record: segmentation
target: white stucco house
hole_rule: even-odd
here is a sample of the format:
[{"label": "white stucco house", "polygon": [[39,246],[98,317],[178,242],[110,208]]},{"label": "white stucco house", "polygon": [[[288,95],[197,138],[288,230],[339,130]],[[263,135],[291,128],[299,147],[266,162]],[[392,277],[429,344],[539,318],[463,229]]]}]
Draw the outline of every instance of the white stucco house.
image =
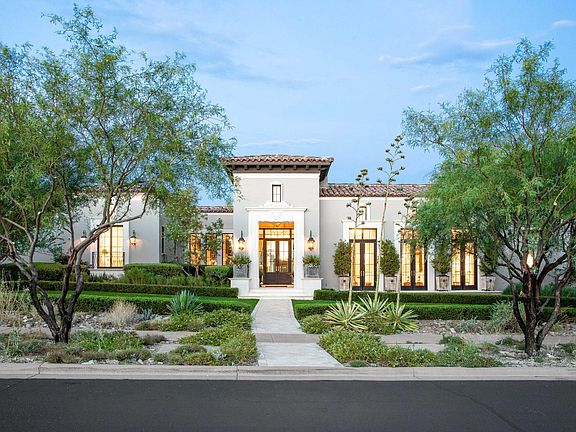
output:
[{"label": "white stucco house", "polygon": [[[283,155],[234,156],[226,161],[227,170],[238,185],[232,207],[206,206],[199,208],[209,223],[221,219],[223,223],[221,250],[209,254],[206,264],[229,264],[234,253],[246,253],[251,259],[248,277],[233,277],[231,285],[238,288],[241,297],[271,297],[312,298],[314,290],[322,288],[338,288],[338,276],[334,273],[332,257],[338,240],[351,241],[356,231],[355,261],[352,277],[353,285],[358,289],[373,290],[375,285],[377,252],[377,243],[380,238],[381,220],[384,202],[384,185],[374,184],[366,187],[366,207],[362,225],[355,230],[351,211],[347,204],[357,193],[355,184],[330,183],[328,177],[333,158],[323,157]],[[165,218],[160,212],[151,210],[140,219],[115,227],[101,236],[84,258],[95,273],[118,273],[127,263],[154,263],[170,261],[170,255],[164,233]],[[393,240],[402,261],[398,279],[402,290],[434,291],[437,287],[435,275],[425,249],[415,248],[403,240],[410,235],[404,228],[406,199],[420,194],[426,186],[422,184],[397,184],[392,186],[389,193],[384,237]],[[484,290],[475,247],[469,245],[453,252],[449,290]],[[318,277],[306,277],[302,260],[306,254],[319,255],[321,263]],[[78,227],[79,232],[90,227],[90,212],[87,208]],[[197,237],[191,234],[191,248],[197,247]],[[503,281],[496,280],[496,289],[504,288]],[[134,210],[138,210],[138,203],[134,203]]]}]

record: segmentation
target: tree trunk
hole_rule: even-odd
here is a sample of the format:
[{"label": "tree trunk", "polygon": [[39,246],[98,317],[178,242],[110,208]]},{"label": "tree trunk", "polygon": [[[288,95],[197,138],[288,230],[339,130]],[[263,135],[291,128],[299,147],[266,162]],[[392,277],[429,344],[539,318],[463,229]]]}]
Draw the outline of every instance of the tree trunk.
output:
[{"label": "tree trunk", "polygon": [[538,326],[541,320],[540,303],[540,298],[539,294],[540,288],[537,276],[529,270],[524,272],[523,279],[523,285],[525,317],[525,325],[523,329],[525,338],[525,346],[524,350],[529,357],[533,356],[541,348],[541,344],[538,344],[536,334]]}]

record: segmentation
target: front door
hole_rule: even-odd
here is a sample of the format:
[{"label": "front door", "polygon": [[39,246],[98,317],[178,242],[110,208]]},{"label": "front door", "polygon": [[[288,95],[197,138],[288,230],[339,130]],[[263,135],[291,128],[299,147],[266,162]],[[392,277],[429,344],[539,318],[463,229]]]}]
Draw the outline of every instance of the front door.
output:
[{"label": "front door", "polygon": [[352,284],[355,289],[360,290],[373,290],[375,286],[376,252],[376,229],[350,229],[351,238],[353,238],[355,230],[356,240],[349,240],[354,248],[352,272]]},{"label": "front door", "polygon": [[293,284],[293,231],[291,223],[260,223],[260,260],[261,283],[264,285],[282,285],[284,286]]},{"label": "front door", "polygon": [[401,232],[401,290],[426,290],[426,264],[425,251],[423,246],[414,242],[415,234],[412,230],[403,229]]}]

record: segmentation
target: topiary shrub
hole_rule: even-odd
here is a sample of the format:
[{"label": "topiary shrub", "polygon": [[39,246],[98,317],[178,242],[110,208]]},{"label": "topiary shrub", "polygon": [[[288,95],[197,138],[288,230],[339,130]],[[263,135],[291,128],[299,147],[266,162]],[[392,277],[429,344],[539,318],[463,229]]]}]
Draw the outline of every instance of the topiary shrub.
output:
[{"label": "topiary shrub", "polygon": [[398,272],[400,268],[400,261],[398,253],[391,240],[386,240],[380,243],[380,259],[379,257],[380,272],[386,276],[390,277],[395,276]]},{"label": "topiary shrub", "polygon": [[205,275],[208,280],[212,282],[221,286],[229,284],[229,280],[228,279],[233,277],[233,266],[222,265],[224,266],[205,266]]},{"label": "topiary shrub", "polygon": [[339,276],[345,276],[350,274],[351,270],[351,247],[350,243],[343,240],[341,240],[335,244],[335,250],[333,258],[334,273]]},{"label": "topiary shrub", "polygon": [[436,272],[441,275],[445,275],[449,273],[451,269],[451,253],[449,244],[445,242],[438,242],[434,250],[434,257],[432,260],[432,266]]}]

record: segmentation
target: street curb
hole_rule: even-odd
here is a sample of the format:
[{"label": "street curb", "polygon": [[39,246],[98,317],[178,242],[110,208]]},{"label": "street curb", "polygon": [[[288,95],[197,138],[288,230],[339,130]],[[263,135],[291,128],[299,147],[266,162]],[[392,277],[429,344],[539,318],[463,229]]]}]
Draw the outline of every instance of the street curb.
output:
[{"label": "street curb", "polygon": [[385,368],[381,367],[351,368],[262,367],[256,366],[176,366],[154,365],[106,365],[100,364],[90,365],[34,363],[0,364],[0,379],[100,379],[123,380],[240,380],[293,381],[471,381],[576,381],[576,368],[548,368],[544,367],[518,368],[453,368],[441,367],[419,368]]}]

